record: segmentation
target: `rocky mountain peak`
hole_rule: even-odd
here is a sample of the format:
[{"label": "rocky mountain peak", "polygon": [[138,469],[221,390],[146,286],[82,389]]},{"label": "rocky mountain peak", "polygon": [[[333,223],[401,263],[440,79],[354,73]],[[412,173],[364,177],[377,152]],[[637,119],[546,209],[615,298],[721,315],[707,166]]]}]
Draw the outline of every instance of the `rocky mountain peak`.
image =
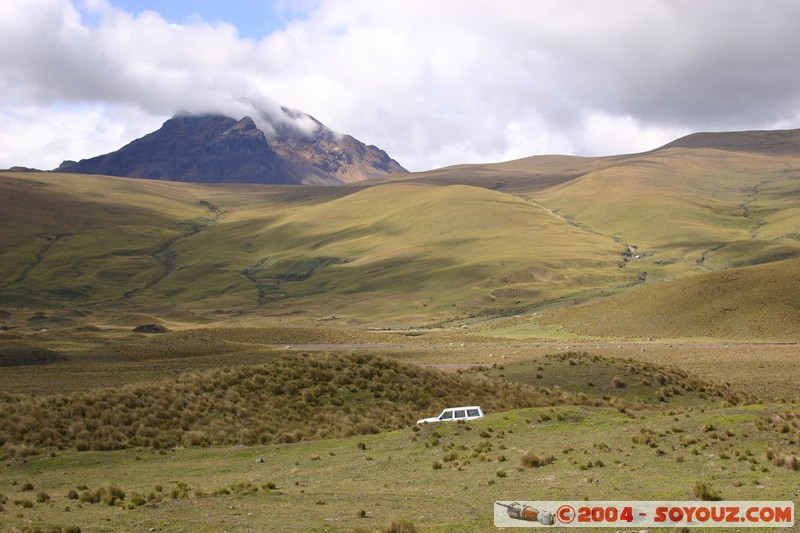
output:
[{"label": "rocky mountain peak", "polygon": [[260,113],[255,119],[247,116],[237,120],[223,115],[178,115],[166,121],[160,129],[132,142],[115,152],[77,162],[66,161],[56,170],[63,172],[95,174],[190,182],[327,184],[352,183],[406,170],[382,150],[365,144],[350,136],[336,133],[309,115],[283,107],[278,115]]}]

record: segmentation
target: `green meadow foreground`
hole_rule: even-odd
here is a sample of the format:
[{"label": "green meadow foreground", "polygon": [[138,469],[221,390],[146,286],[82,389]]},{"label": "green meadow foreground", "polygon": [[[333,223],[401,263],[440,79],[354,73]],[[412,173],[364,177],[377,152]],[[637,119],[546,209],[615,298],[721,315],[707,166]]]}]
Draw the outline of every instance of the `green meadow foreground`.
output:
[{"label": "green meadow foreground", "polygon": [[[488,165],[465,165],[340,187],[208,185],[38,172],[0,172],[0,531],[177,531],[484,532],[493,530],[494,500],[800,500],[800,364],[800,209],[798,202],[800,131],[693,135],[649,153],[599,158],[546,156]],[[436,415],[443,407],[476,404],[485,408],[486,418],[464,424],[416,426],[415,420]]]},{"label": "green meadow foreground", "polygon": [[[383,531],[411,524],[419,531],[493,531],[492,503],[496,500],[687,500],[714,497],[730,500],[799,500],[797,455],[800,424],[796,403],[797,346],[784,344],[668,344],[651,342],[568,345],[554,341],[531,343],[480,336],[464,328],[414,333],[353,331],[327,328],[193,328],[156,335],[132,334],[125,327],[89,331],[50,331],[34,333],[39,351],[16,350],[17,364],[2,369],[4,466],[0,473],[0,523],[4,531],[251,531]],[[415,419],[461,403],[484,405],[487,418],[467,423],[414,426]]]}]

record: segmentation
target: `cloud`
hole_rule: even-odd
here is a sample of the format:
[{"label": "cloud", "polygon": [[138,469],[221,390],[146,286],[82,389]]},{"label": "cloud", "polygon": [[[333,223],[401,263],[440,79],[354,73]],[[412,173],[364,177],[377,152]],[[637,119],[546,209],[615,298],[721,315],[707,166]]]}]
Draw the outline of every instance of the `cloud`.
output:
[{"label": "cloud", "polygon": [[790,0],[719,0],[503,1],[374,2],[367,0],[338,0],[274,5],[286,12],[287,27],[257,40],[242,38],[233,25],[192,18],[186,24],[170,24],[156,12],[128,13],[106,0],[31,0],[0,4],[0,167],[18,164],[50,168],[64,159],[88,157],[115,149],[177,112],[219,112],[241,117],[262,110],[276,115],[281,105],[306,111],[333,129],[380,146],[413,171],[457,163],[504,160],[541,153],[596,155],[647,150],[690,131],[796,127],[800,114],[800,69],[794,56],[800,41],[793,22],[800,18],[800,3]]}]

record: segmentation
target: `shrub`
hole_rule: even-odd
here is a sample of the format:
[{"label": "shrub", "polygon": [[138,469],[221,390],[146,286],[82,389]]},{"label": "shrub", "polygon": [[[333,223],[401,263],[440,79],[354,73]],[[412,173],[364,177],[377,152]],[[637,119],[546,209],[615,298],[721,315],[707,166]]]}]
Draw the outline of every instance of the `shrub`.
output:
[{"label": "shrub", "polygon": [[136,507],[145,505],[147,503],[147,499],[141,493],[135,492],[132,493],[129,501]]},{"label": "shrub", "polygon": [[457,460],[458,459],[458,455],[455,451],[451,451],[446,453],[445,453],[441,459],[445,462],[453,462]]},{"label": "shrub", "polygon": [[551,463],[556,459],[552,455],[546,456],[541,456],[532,451],[528,451],[522,456],[521,461],[523,466],[531,468],[540,467],[547,465]]},{"label": "shrub", "polygon": [[703,501],[718,501],[722,499],[720,495],[708,484],[704,482],[696,482],[693,488],[693,494],[696,499]]},{"label": "shrub", "polygon": [[414,524],[404,519],[397,522],[393,521],[389,527],[383,530],[383,533],[422,533]]}]

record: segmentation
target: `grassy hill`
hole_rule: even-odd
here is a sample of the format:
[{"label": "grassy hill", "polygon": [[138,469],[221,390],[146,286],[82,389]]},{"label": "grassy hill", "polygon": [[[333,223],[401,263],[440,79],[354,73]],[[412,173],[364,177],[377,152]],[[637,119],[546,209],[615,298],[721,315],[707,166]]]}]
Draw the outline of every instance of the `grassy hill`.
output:
[{"label": "grassy hill", "polygon": [[[632,275],[617,268],[621,246],[609,238],[584,231],[539,206],[516,197],[475,187],[392,184],[360,189],[215,188],[82,176],[7,174],[2,178],[8,201],[1,214],[8,219],[3,258],[7,267],[0,297],[4,305],[36,305],[62,303],[111,306],[146,306],[183,305],[201,309],[257,309],[268,314],[351,315],[355,321],[398,319],[424,321],[512,308],[535,298],[555,298],[598,287],[630,283]],[[41,206],[31,214],[20,206]],[[102,189],[97,198],[88,191]]]},{"label": "grassy hill", "polygon": [[750,152],[796,156],[800,142],[800,129],[792,130],[752,131],[726,132],[704,132],[691,134],[667,144],[662,149],[682,147],[683,148],[707,148],[734,151]]},{"label": "grassy hill", "polygon": [[800,255],[800,243],[796,230],[800,225],[800,211],[790,204],[800,175],[796,159],[784,159],[761,154],[675,148],[632,157],[622,165],[589,173],[578,179],[540,193],[537,197],[540,202],[584,227],[615,237],[636,247],[640,259],[635,266],[656,279],[772,261]]},{"label": "grassy hill", "polygon": [[0,219],[2,223],[0,234],[0,305],[50,305],[62,302],[85,302],[121,298],[128,287],[147,284],[162,275],[167,257],[163,255],[169,244],[206,223],[211,214],[193,195],[191,190],[169,182],[150,184],[101,177],[34,173],[30,174],[0,174]]},{"label": "grassy hill", "polygon": [[646,273],[650,281],[702,272],[796,257],[800,254],[800,213],[796,206],[797,183],[800,178],[800,154],[796,132],[751,132],[739,134],[704,134],[678,141],[648,153],[599,158],[540,156],[499,164],[452,167],[414,175],[408,178],[427,183],[464,183],[514,194],[543,206],[580,227],[612,238],[635,247],[639,258],[630,266]]},{"label": "grassy hill", "polygon": [[[354,326],[427,326],[523,314],[629,290],[633,286],[688,279],[697,275],[800,257],[800,208],[797,203],[800,160],[794,131],[694,135],[648,153],[607,157],[541,156],[494,164],[456,166],[423,173],[391,177],[358,187],[211,186],[47,173],[3,173],[0,177],[0,305],[10,308],[76,306],[117,314],[133,311],[155,318],[178,312],[199,322],[217,322],[244,315],[294,323],[332,319]],[[749,330],[731,326],[730,316],[712,313],[690,323],[705,324],[709,316],[721,324],[685,329],[687,335],[749,331],[759,338],[786,339],[794,334],[776,323]],[[742,283],[738,309],[760,301],[755,277]],[[659,305],[663,322],[683,329],[685,309]],[[629,335],[649,336],[654,329],[639,319],[625,329]]]},{"label": "grassy hill", "polygon": [[0,449],[4,458],[40,453],[54,449],[109,450],[139,447],[162,449],[182,445],[203,446],[227,444],[247,445],[294,442],[368,434],[408,427],[427,412],[431,416],[452,405],[481,405],[489,413],[526,407],[571,404],[608,403],[540,386],[524,386],[477,375],[444,372],[373,355],[275,355],[262,365],[233,367],[184,373],[174,379],[112,389],[100,388],[63,395],[31,396],[4,394],[0,399],[5,416],[0,424]]},{"label": "grassy hill", "polygon": [[526,319],[530,324],[545,325],[557,324],[579,335],[606,337],[654,337],[672,339],[703,338],[757,341],[772,340],[795,342],[800,338],[800,294],[797,289],[800,284],[800,260],[793,259],[768,264],[703,274],[683,279],[640,288],[626,293],[572,307],[553,310],[536,317]]}]

